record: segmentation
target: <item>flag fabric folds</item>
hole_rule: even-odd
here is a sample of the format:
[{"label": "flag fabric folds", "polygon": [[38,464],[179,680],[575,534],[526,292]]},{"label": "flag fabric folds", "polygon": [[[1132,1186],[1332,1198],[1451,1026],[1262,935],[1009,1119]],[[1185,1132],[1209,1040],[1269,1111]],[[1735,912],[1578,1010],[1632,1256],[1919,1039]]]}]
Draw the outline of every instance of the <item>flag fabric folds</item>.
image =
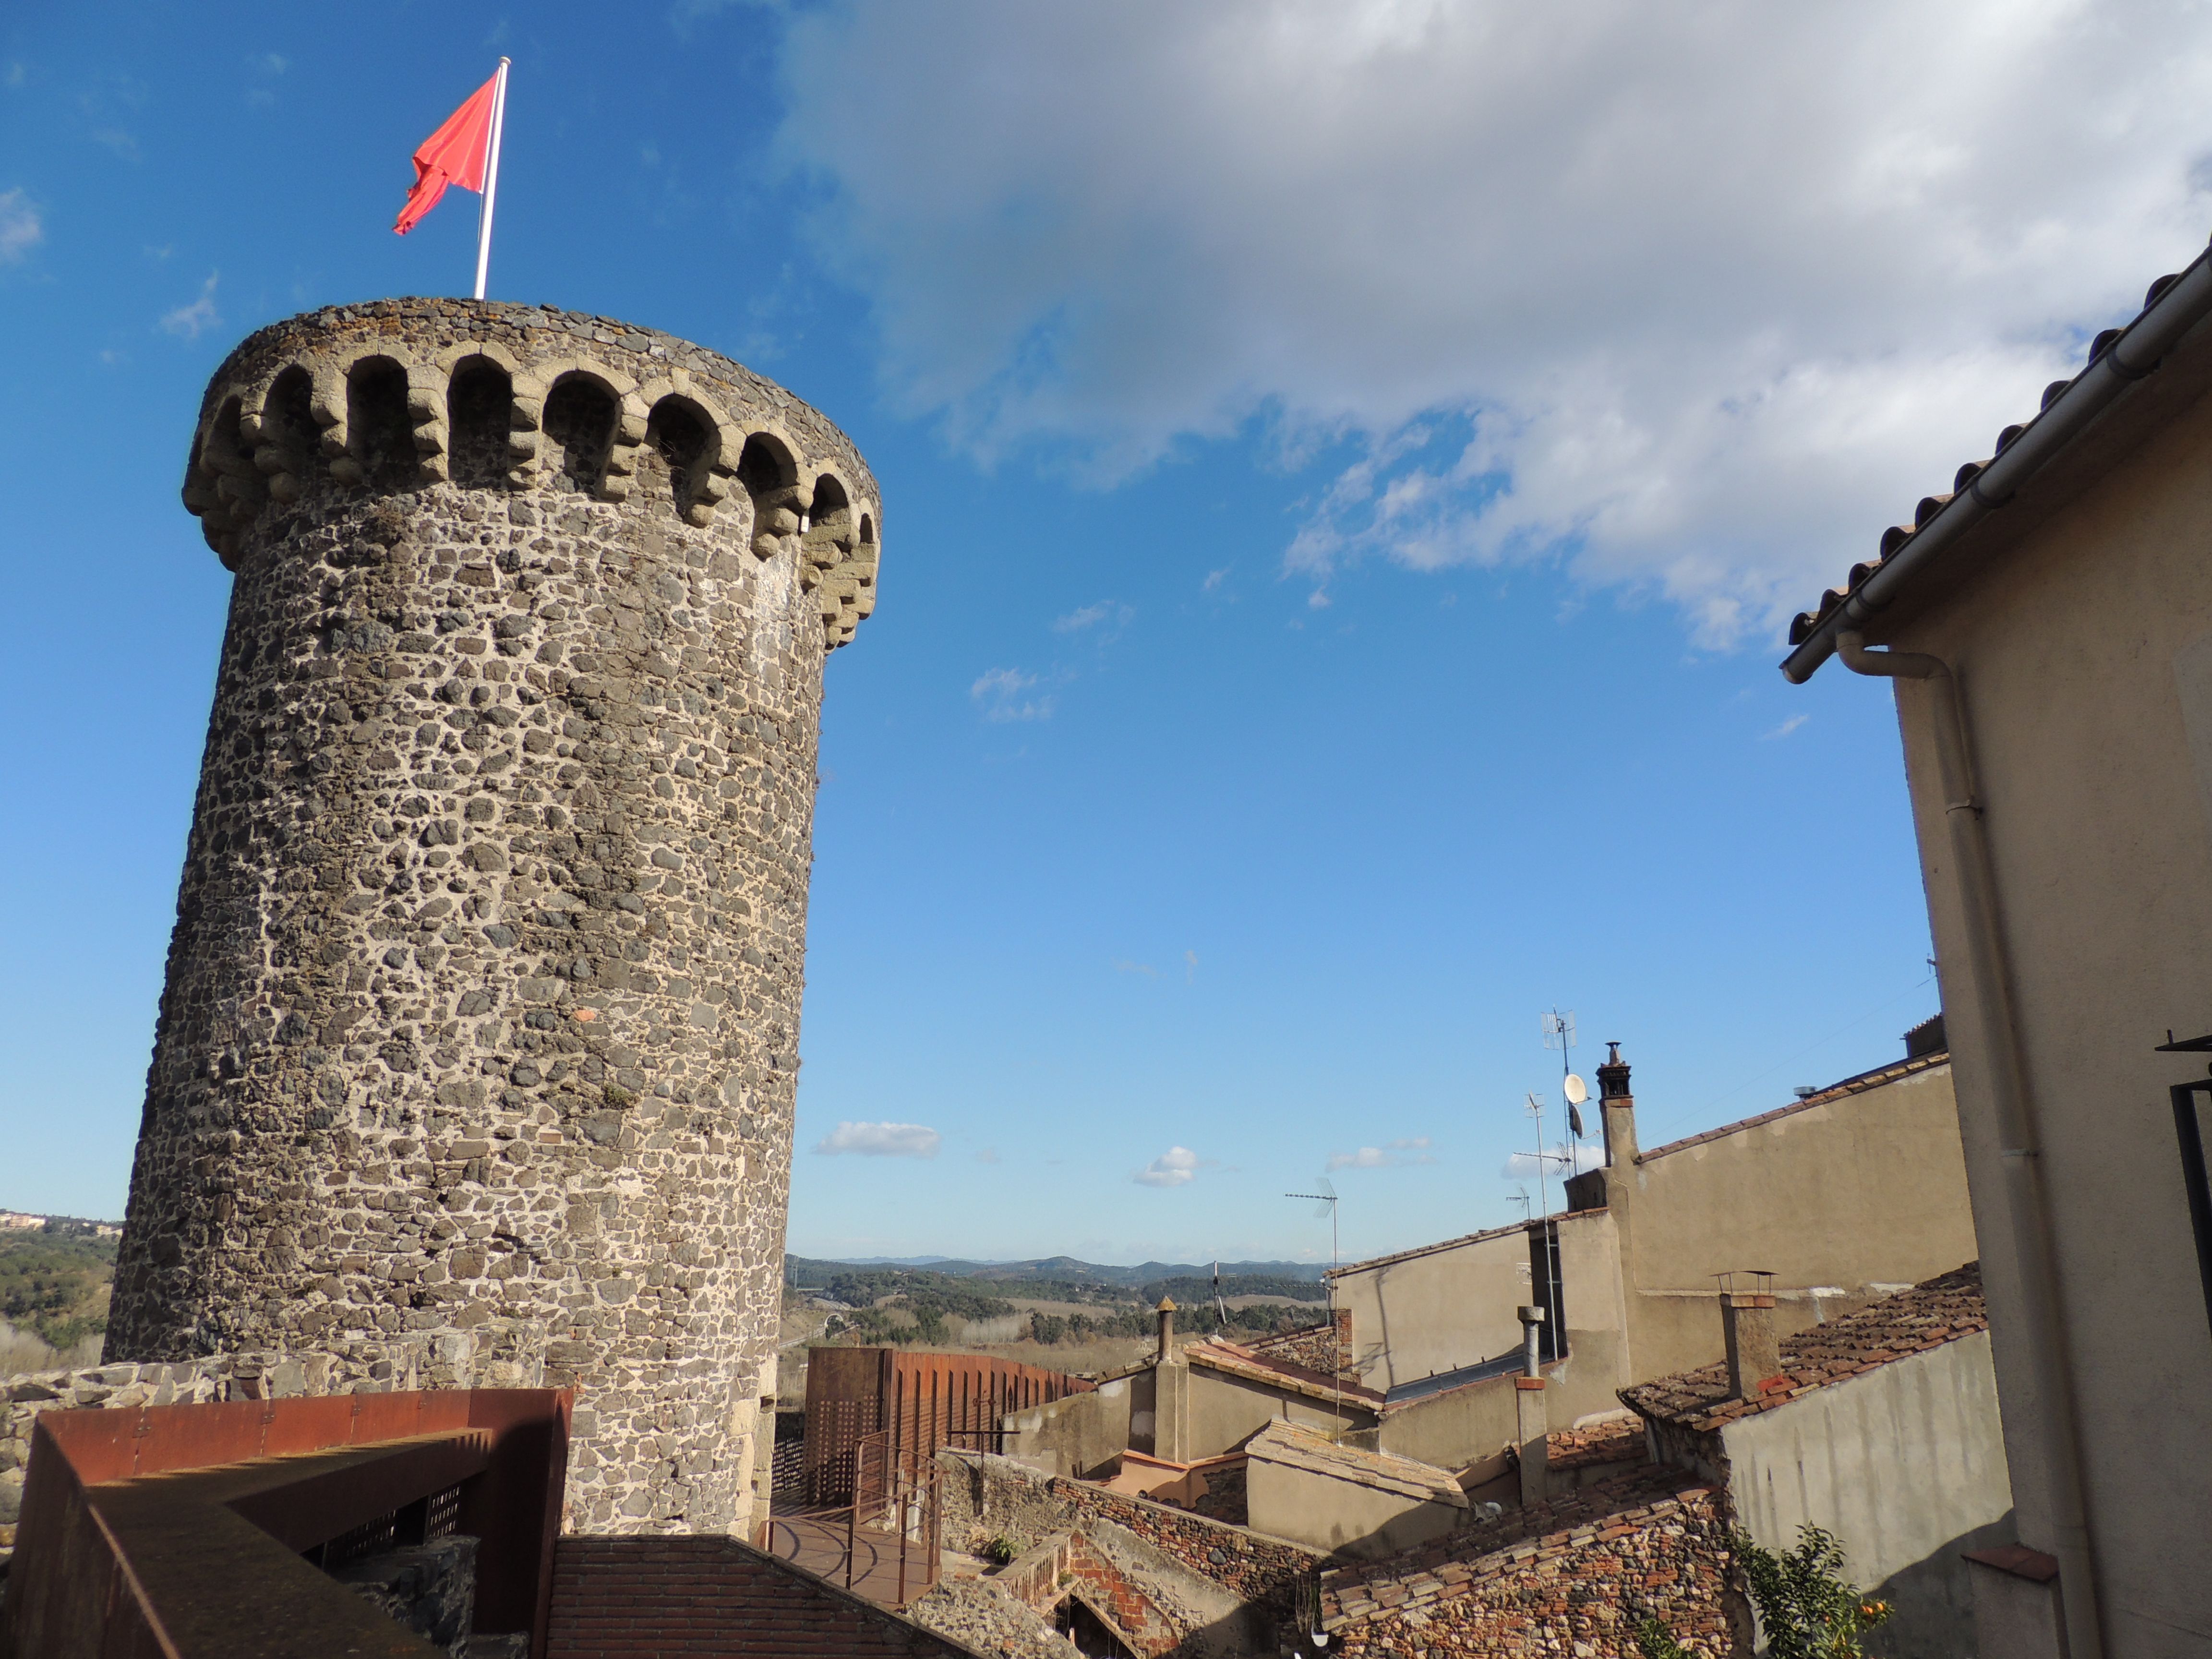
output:
[{"label": "flag fabric folds", "polygon": [[499,77],[495,73],[413,152],[416,178],[394,226],[396,234],[404,235],[434,207],[450,184],[470,191],[482,191],[492,128]]}]

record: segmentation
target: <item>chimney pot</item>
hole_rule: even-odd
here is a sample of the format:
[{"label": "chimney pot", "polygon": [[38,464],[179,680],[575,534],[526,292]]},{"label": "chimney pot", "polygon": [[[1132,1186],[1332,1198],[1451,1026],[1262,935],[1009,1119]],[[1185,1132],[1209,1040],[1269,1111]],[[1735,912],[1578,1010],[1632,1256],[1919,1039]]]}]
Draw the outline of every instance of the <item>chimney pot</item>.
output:
[{"label": "chimney pot", "polygon": [[1164,1363],[1170,1358],[1173,1347],[1174,1318],[1176,1305],[1169,1297],[1164,1295],[1156,1310],[1158,1319],[1158,1339],[1157,1358]]}]

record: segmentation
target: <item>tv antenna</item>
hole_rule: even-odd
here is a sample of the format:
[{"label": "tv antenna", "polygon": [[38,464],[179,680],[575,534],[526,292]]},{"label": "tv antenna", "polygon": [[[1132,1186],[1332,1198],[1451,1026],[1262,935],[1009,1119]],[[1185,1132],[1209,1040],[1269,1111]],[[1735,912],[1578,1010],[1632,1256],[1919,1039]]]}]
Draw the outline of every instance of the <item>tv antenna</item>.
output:
[{"label": "tv antenna", "polygon": [[[1586,1132],[1578,1107],[1589,1099],[1588,1087],[1571,1070],[1570,1050],[1577,1044],[1575,1012],[1554,1008],[1539,1016],[1546,1048],[1561,1053],[1563,1071],[1563,1092],[1570,1131],[1576,1142],[1575,1152],[1579,1155],[1580,1143]],[[1569,1174],[1579,1173],[1577,1155],[1575,1166],[1569,1169]]]},{"label": "tv antenna", "polygon": [[1285,1194],[1286,1197],[1314,1200],[1316,1219],[1326,1213],[1332,1224],[1332,1275],[1325,1282],[1328,1292],[1326,1301],[1333,1358],[1330,1368],[1334,1386],[1334,1437],[1340,1437],[1343,1424],[1341,1386],[1343,1361],[1336,1348],[1338,1325],[1334,1305],[1334,1276],[1340,1264],[1338,1217],[1340,1198],[1332,1182],[1324,1176],[1316,1179],[1317,1192]]},{"label": "tv antenna", "polygon": [[[1285,1194],[1285,1197],[1314,1200],[1316,1207],[1313,1212],[1316,1219],[1325,1216],[1330,1220],[1332,1228],[1332,1274],[1339,1264],[1337,1209],[1340,1199],[1332,1183],[1324,1176],[1317,1179],[1318,1192]],[[1333,1299],[1333,1282],[1330,1292]]]},{"label": "tv antenna", "polygon": [[1546,1311],[1545,1328],[1555,1358],[1560,1348],[1558,1279],[1559,1275],[1557,1224],[1548,1206],[1547,1172],[1550,1163],[1567,1161],[1563,1157],[1546,1151],[1543,1132],[1544,1102],[1541,1094],[1532,1091],[1527,1095],[1524,1109],[1533,1121],[1536,1130],[1535,1162],[1543,1243],[1543,1275],[1538,1288],[1539,1298]]}]

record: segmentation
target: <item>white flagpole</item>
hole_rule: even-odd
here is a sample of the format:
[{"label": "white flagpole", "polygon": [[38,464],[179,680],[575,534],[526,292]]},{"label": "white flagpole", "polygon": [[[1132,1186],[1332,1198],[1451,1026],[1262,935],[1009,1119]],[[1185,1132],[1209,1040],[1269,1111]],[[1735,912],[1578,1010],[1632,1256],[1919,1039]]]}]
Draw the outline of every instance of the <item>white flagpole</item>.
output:
[{"label": "white flagpole", "polygon": [[504,56],[499,60],[484,184],[474,297],[480,301],[485,299],[504,111],[510,59]]}]

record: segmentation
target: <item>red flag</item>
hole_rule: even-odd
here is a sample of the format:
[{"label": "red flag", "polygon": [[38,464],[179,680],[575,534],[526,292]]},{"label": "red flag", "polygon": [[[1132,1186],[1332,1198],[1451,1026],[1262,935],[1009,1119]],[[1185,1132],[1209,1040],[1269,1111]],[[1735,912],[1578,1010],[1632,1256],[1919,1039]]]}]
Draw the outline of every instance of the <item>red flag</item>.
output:
[{"label": "red flag", "polygon": [[450,116],[413,154],[416,179],[393,228],[403,236],[436,205],[449,184],[472,191],[482,191],[499,76],[495,74]]}]

